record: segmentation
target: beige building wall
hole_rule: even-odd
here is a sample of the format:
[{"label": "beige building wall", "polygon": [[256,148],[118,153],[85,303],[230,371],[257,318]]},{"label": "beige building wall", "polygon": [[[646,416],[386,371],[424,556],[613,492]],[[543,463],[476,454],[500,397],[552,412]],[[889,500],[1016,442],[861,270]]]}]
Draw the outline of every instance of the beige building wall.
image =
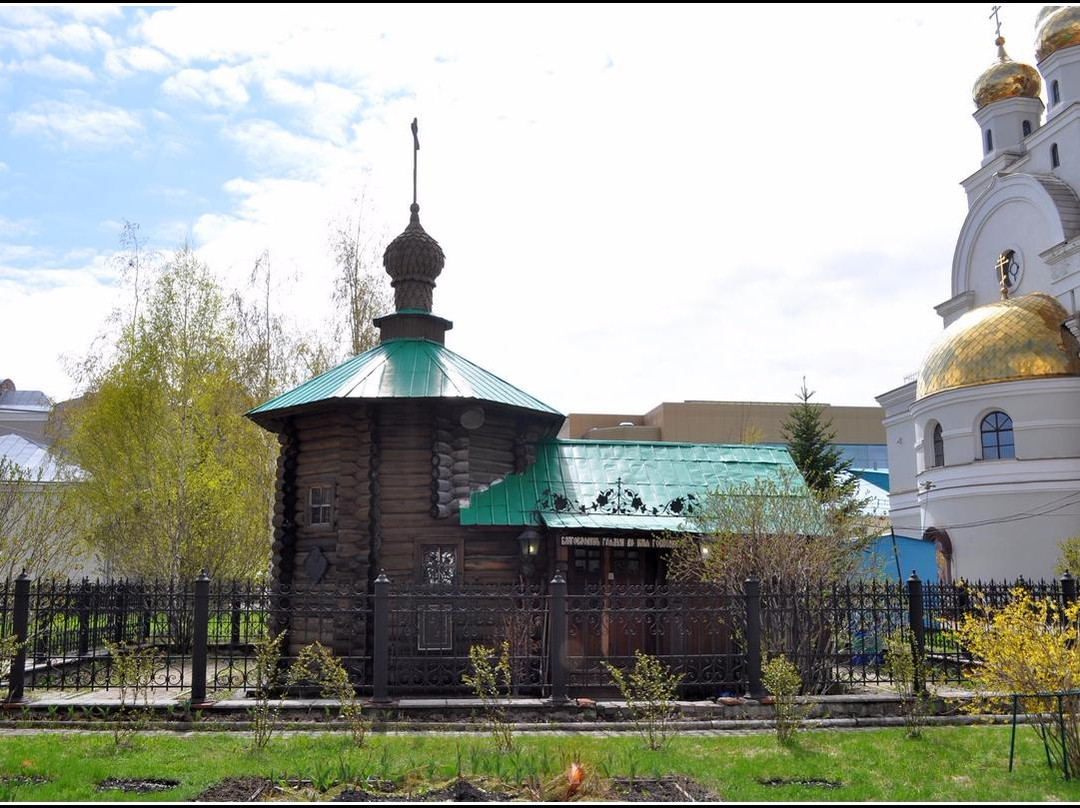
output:
[{"label": "beige building wall", "polygon": [[[567,418],[558,436],[573,439],[651,440],[710,443],[783,443],[781,428],[795,403],[687,401],[683,402],[664,402],[643,415],[571,413]],[[834,406],[825,404],[825,419],[831,419],[836,435],[835,442],[843,444],[886,444],[881,407]]]}]

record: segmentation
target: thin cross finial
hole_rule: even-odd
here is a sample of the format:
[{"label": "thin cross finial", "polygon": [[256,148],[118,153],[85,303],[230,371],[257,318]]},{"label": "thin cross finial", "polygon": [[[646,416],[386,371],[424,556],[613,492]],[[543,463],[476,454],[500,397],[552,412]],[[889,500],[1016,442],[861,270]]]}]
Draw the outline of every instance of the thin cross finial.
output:
[{"label": "thin cross finial", "polygon": [[1008,300],[1009,283],[1008,285],[1008,275],[1009,255],[1003,252],[999,257],[996,265],[999,276],[1001,299]]},{"label": "thin cross finial", "polygon": [[996,5],[992,7],[992,13],[988,16],[994,19],[996,26],[996,37],[1000,38],[1001,34],[1001,23],[999,17],[999,12],[1001,9],[1001,5]]},{"label": "thin cross finial", "polygon": [[413,135],[414,145],[414,152],[413,193],[413,205],[417,205],[417,166],[419,146],[418,133],[418,120],[414,118],[411,125],[411,130]]}]

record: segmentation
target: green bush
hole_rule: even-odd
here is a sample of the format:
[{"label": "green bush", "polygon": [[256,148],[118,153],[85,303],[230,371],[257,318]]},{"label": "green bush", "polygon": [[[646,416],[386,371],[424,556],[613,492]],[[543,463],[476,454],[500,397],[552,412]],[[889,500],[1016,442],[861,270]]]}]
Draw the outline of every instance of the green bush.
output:
[{"label": "green bush", "polygon": [[355,689],[350,680],[349,673],[334,655],[332,651],[317,641],[303,648],[289,670],[287,680],[290,686],[309,682],[318,685],[321,697],[338,701],[340,705],[340,716],[348,726],[354,742],[358,747],[362,747],[365,741],[368,725],[363,717],[361,704],[357,701]]},{"label": "green bush", "polygon": [[606,662],[600,663],[606,668],[627,704],[649,748],[655,750],[663,748],[668,742],[674,730],[673,721],[678,717],[677,688],[684,674],[675,675],[661,660],[635,649],[635,666],[628,674]]},{"label": "green bush", "polygon": [[902,699],[901,709],[908,737],[914,739],[922,738],[922,728],[925,726],[929,700],[927,692],[920,684],[924,681],[925,661],[914,652],[911,641],[897,631],[887,636],[885,644],[884,667],[891,680],[893,688]]},{"label": "green bush", "polygon": [[505,704],[512,690],[512,683],[509,642],[503,641],[498,659],[495,663],[495,649],[482,645],[471,646],[469,655],[472,673],[463,675],[463,682],[471,688],[476,696],[484,705],[490,730],[498,748],[503,751],[512,751],[514,743],[512,724],[506,719]]},{"label": "green bush", "polygon": [[778,742],[784,744],[789,743],[801,728],[804,716],[804,708],[797,700],[801,686],[801,679],[798,669],[783,654],[772,658],[763,668],[762,677],[763,686],[774,700],[775,714],[775,729]]}]

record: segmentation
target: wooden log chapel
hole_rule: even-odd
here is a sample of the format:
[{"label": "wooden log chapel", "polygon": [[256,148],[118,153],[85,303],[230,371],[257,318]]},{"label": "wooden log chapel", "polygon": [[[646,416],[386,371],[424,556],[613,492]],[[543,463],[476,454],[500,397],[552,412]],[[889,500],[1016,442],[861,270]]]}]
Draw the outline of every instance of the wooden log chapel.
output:
[{"label": "wooden log chapel", "polygon": [[[776,447],[557,439],[564,415],[445,347],[451,322],[432,313],[433,289],[445,263],[442,248],[421,226],[415,195],[408,226],[385,250],[383,262],[394,289],[395,311],[373,320],[381,334],[380,344],[252,410],[247,416],[277,435],[280,445],[276,483],[272,575],[279,588],[363,588],[370,594],[381,571],[393,582],[432,586],[523,583],[544,587],[557,571],[566,576],[571,594],[606,585],[648,585],[664,583],[670,542],[662,532],[690,530],[686,519],[706,491],[733,483],[797,471],[786,449]],[[291,649],[318,639],[343,656],[366,657],[371,638],[334,620],[306,620],[288,625]],[[604,636],[580,637],[600,655],[624,655],[637,646],[649,651],[657,638]]]}]

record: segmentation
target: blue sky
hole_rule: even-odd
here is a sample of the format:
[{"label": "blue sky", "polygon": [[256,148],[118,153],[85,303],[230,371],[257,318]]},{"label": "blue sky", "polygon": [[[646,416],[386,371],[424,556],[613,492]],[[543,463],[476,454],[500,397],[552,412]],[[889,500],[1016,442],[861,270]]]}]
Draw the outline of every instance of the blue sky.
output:
[{"label": "blue sky", "polygon": [[[329,317],[333,265],[326,245],[332,222],[354,211],[360,196],[373,232],[390,238],[405,226],[411,185],[411,118],[421,119],[421,219],[448,254],[434,309],[456,323],[447,345],[563,411],[642,412],[663,401],[690,399],[791,400],[804,374],[823,402],[867,405],[914,370],[941,323],[931,307],[947,298],[952,251],[966,207],[957,182],[978,168],[981,149],[969,89],[995,55],[988,6],[885,6],[352,6],[0,7],[0,321],[9,337],[0,353],[0,376],[63,399],[75,389],[59,357],[82,355],[119,299],[116,253],[124,220],[137,222],[150,247],[167,251],[190,242],[226,284],[242,287],[257,256],[268,250],[275,271],[275,294],[298,328],[316,328]],[[1013,4],[1001,13],[1012,57],[1031,62],[1036,5]]]}]

